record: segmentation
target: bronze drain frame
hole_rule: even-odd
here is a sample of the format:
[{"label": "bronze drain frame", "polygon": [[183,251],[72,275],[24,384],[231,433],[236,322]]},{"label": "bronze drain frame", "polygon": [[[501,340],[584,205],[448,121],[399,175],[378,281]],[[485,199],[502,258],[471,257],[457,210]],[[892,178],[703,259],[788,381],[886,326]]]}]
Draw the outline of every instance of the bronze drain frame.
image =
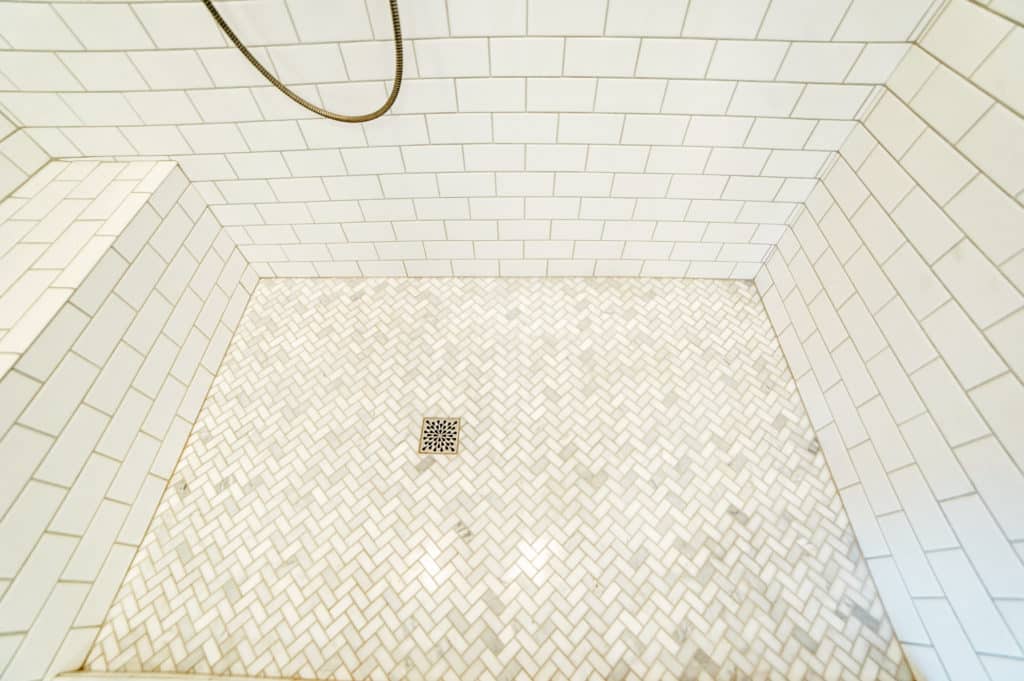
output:
[{"label": "bronze drain frame", "polygon": [[460,443],[461,427],[461,417],[423,417],[418,449],[418,453],[422,455],[440,454],[447,455],[457,455]]}]

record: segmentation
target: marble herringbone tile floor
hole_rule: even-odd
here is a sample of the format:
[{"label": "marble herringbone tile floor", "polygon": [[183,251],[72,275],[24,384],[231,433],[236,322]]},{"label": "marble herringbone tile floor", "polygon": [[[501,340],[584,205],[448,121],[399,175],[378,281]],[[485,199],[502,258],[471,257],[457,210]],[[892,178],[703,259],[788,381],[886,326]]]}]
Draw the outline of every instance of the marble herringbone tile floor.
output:
[{"label": "marble herringbone tile floor", "polygon": [[[264,280],[254,295],[149,533],[88,659],[87,669],[124,671],[161,670],[330,679],[398,678],[903,679],[910,678],[756,292],[749,283],[694,280]],[[462,417],[461,453],[453,457],[416,454],[422,416]]]}]

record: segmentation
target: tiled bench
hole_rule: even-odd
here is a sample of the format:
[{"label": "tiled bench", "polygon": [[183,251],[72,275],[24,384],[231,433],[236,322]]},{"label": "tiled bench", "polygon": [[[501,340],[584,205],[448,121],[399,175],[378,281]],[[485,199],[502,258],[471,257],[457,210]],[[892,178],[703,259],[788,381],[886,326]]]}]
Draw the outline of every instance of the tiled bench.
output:
[{"label": "tiled bench", "polygon": [[140,543],[258,277],[173,161],[81,161],[50,163],[0,205],[0,481],[0,639],[11,658],[4,677],[28,680],[79,667]]}]

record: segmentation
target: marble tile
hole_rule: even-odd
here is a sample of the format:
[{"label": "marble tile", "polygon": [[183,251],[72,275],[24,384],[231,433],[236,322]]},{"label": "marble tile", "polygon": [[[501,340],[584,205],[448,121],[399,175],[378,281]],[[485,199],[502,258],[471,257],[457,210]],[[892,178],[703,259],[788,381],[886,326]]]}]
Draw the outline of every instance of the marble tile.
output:
[{"label": "marble tile", "polygon": [[[260,281],[152,524],[86,664],[86,670],[183,672],[330,679],[369,678],[778,678],[907,679],[911,678],[756,290],[750,283],[701,280],[279,280]],[[423,416],[461,416],[458,456],[417,454]]]}]

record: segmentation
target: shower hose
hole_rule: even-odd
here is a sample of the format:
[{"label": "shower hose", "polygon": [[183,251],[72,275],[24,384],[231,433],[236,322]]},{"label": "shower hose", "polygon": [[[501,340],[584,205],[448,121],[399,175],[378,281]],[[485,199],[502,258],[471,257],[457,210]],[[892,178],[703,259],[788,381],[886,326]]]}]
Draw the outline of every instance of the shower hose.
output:
[{"label": "shower hose", "polygon": [[202,0],[216,22],[232,41],[235,46],[260,73],[267,80],[278,90],[301,106],[321,116],[332,120],[349,123],[357,123],[369,121],[380,117],[390,109],[398,95],[403,77],[403,50],[399,14],[396,0],[389,0],[395,50],[395,73],[393,85],[385,102],[377,109],[369,113],[358,115],[348,115],[331,112],[299,96],[267,69],[260,62],[241,41],[216,8],[211,0]]}]

